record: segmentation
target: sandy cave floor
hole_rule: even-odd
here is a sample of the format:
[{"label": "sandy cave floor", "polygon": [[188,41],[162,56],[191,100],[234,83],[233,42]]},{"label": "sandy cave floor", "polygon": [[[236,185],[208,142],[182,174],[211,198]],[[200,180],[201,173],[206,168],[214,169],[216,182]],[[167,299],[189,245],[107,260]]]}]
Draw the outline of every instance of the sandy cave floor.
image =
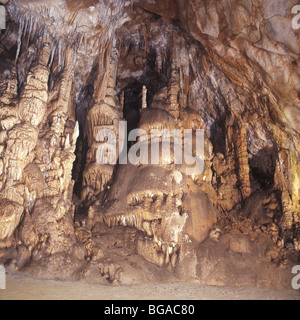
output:
[{"label": "sandy cave floor", "polygon": [[242,287],[238,288],[205,286],[197,284],[183,283],[161,283],[145,284],[129,286],[112,286],[94,285],[81,282],[65,282],[49,280],[38,280],[22,275],[11,275],[7,275],[6,290],[0,290],[0,300],[300,300],[300,291],[291,290],[289,291],[279,291],[262,288]]}]

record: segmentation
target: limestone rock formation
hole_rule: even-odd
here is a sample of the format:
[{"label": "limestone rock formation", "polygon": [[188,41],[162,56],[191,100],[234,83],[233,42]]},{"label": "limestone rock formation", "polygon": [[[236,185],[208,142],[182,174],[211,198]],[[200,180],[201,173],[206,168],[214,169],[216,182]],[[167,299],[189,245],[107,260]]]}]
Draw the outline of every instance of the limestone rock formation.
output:
[{"label": "limestone rock formation", "polygon": [[11,0],[1,2],[7,9],[7,30],[2,30],[0,36],[0,262],[12,269],[46,278],[79,279],[101,283],[138,283],[144,281],[180,280],[195,281],[212,285],[250,285],[284,287],[290,286],[291,265],[299,260],[300,240],[300,103],[299,34],[293,24],[295,0],[195,1],[172,0],[118,1],[91,0],[87,1],[64,0],[50,1]]}]

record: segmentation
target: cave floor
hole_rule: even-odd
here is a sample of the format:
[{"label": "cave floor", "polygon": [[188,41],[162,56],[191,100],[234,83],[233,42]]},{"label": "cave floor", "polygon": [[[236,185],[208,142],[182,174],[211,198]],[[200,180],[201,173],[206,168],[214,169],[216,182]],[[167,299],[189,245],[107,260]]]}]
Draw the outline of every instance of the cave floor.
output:
[{"label": "cave floor", "polygon": [[22,275],[16,275],[8,274],[6,281],[6,290],[0,290],[0,300],[300,300],[300,292],[295,290],[285,291],[279,291],[263,288],[241,287],[237,288],[229,287],[221,287],[205,286],[197,284],[185,283],[180,282],[174,283],[156,283],[127,286],[107,286],[84,283],[85,282],[65,282],[49,280],[38,280]]}]

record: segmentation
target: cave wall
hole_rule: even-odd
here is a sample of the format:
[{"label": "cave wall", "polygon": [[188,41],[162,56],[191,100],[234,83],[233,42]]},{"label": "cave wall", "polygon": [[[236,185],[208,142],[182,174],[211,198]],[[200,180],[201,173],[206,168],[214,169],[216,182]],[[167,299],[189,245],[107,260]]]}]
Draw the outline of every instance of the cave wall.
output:
[{"label": "cave wall", "polygon": [[[105,229],[112,239],[119,239],[126,248],[161,269],[169,266],[178,271],[177,278],[186,277],[185,262],[191,275],[206,281],[206,274],[214,272],[196,261],[206,260],[215,244],[215,259],[230,259],[224,249],[236,254],[243,253],[261,266],[261,260],[278,264],[300,248],[299,227],[300,220],[299,113],[299,33],[291,28],[291,9],[298,1],[167,1],[83,1],[40,1],[36,2],[11,0],[6,5],[9,21],[7,30],[1,34],[0,163],[0,258],[3,263],[14,262],[19,270],[31,263],[36,266],[40,260],[45,271],[50,258],[55,256],[52,272],[57,273],[64,254],[77,261],[63,275],[70,276],[81,262],[100,261],[100,275],[119,280],[121,268],[117,258],[105,268],[102,260],[111,255],[93,237],[93,230]],[[202,174],[190,177],[173,165],[167,168],[122,167],[100,164],[104,154],[99,153],[99,146],[105,142],[99,134],[100,128],[111,128],[119,137],[119,120],[133,118],[136,126],[147,131],[157,128],[205,129],[205,170]],[[126,199],[143,194],[138,215],[130,213],[132,206]],[[155,226],[156,220],[148,217],[149,213],[162,215],[162,226]],[[161,177],[172,178],[166,191],[161,185]],[[157,193],[153,205],[147,202],[148,191]],[[131,208],[124,215],[116,212],[127,206]],[[106,226],[124,230],[110,233]],[[168,215],[175,210],[179,215],[178,219]],[[259,246],[266,246],[265,253],[257,252]],[[139,179],[153,183],[139,186]],[[136,189],[126,189],[126,184],[135,185]],[[164,194],[173,201],[164,203]],[[180,237],[172,231],[181,229]],[[224,275],[229,266],[224,261]],[[199,204],[208,210],[198,211]],[[135,217],[136,221],[127,221],[127,217]],[[136,230],[128,235],[128,228]],[[148,176],[158,176],[152,181]],[[185,213],[189,218],[179,218]]]}]

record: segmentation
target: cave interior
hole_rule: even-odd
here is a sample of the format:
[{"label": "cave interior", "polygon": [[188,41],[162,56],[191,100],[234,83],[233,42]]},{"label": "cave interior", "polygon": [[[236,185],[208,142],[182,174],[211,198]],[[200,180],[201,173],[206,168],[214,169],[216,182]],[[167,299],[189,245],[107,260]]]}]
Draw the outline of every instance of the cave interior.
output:
[{"label": "cave interior", "polygon": [[[211,285],[289,287],[292,266],[300,263],[300,98],[300,59],[299,32],[291,28],[291,9],[297,1],[228,0],[224,1],[147,0],[143,1],[105,0],[76,1],[72,0],[0,1],[6,10],[7,26],[0,35],[0,262],[13,272],[19,271],[40,278],[84,280],[104,284],[129,284],[177,280]],[[104,128],[112,131],[117,139],[121,136],[119,121],[126,121],[128,134],[138,128],[149,135],[152,130],[181,130],[204,131],[204,153],[199,155],[193,139],[193,155],[203,160],[204,172],[190,175],[187,164],[178,165],[175,160],[175,146],[165,164],[162,146],[159,164],[104,162],[106,138],[101,133]],[[144,135],[137,141],[129,141],[125,153],[141,142],[150,147],[150,138]]]}]

